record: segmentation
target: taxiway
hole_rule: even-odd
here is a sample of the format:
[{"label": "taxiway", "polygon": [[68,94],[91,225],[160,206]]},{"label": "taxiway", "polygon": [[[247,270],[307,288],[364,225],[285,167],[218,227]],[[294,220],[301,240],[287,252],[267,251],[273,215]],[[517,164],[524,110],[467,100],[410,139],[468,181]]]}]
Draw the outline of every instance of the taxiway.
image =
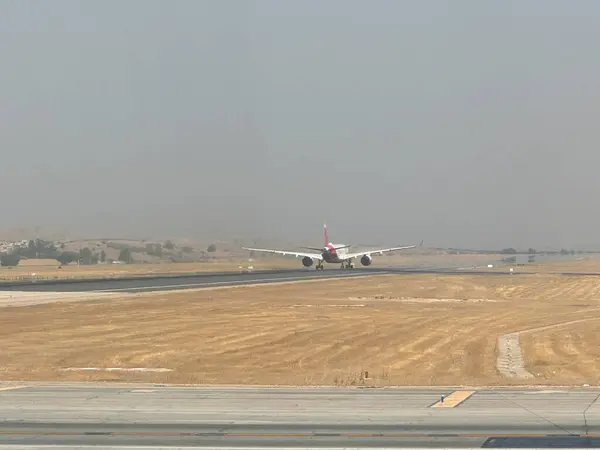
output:
[{"label": "taxiway", "polygon": [[0,446],[48,445],[73,446],[83,445],[184,447],[191,446],[208,448],[257,447],[401,448],[406,447],[486,447],[490,448],[559,446],[578,447],[600,446],[600,388],[541,389],[395,388],[376,389],[342,388],[180,387],[176,386],[85,383],[26,383],[0,386]]}]

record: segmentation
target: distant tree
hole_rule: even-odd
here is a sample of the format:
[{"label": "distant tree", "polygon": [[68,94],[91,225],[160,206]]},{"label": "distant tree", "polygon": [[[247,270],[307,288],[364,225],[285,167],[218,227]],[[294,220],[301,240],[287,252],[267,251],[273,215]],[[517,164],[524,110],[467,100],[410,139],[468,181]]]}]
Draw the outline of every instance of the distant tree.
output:
[{"label": "distant tree", "polygon": [[106,254],[105,250],[102,250],[100,253],[99,258],[100,262],[104,263],[105,261],[106,263]]},{"label": "distant tree", "polygon": [[207,249],[207,252],[215,252],[216,250],[216,245],[214,244],[210,244]]},{"label": "distant tree", "polygon": [[81,264],[84,265],[91,265],[92,263],[93,252],[87,247],[84,248],[79,251],[79,259]]},{"label": "distant tree", "polygon": [[568,255],[569,253],[569,251],[565,249],[561,249],[560,252],[561,255]]},{"label": "distant tree", "polygon": [[98,264],[99,260],[99,254],[95,253],[94,253],[91,258],[91,264]]},{"label": "distant tree", "polygon": [[0,264],[1,266],[12,267],[17,266],[19,263],[21,258],[19,254],[15,253],[11,254],[7,254],[0,256]]},{"label": "distant tree", "polygon": [[80,255],[76,252],[61,252],[56,258],[57,261],[62,265],[67,265],[78,260]]},{"label": "distant tree", "polygon": [[529,248],[528,251],[529,254],[535,254],[537,253],[535,249],[533,248]]},{"label": "distant tree", "polygon": [[192,253],[194,251],[192,247],[186,246],[185,246],[181,248],[182,252],[187,253]]},{"label": "distant tree", "polygon": [[127,263],[131,263],[132,261],[132,257],[131,250],[128,248],[124,248],[120,251],[119,255],[118,260]]},{"label": "distant tree", "polygon": [[66,247],[64,243],[61,243],[60,248],[62,250],[66,249],[64,248]]},{"label": "distant tree", "polygon": [[502,254],[515,254],[517,253],[516,249],[512,248],[506,248],[501,251]]},{"label": "distant tree", "polygon": [[164,248],[168,250],[173,250],[175,246],[174,245],[171,240],[167,240],[164,245]]}]

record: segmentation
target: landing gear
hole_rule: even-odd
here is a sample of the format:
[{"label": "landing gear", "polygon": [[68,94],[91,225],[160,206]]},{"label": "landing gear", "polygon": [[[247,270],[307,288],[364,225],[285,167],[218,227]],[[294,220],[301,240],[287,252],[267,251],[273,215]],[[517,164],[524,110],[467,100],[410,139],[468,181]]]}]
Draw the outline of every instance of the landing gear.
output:
[{"label": "landing gear", "polygon": [[315,266],[315,270],[324,270],[324,267],[322,263],[320,262]]},{"label": "landing gear", "polygon": [[346,263],[342,263],[340,268],[341,270],[348,269],[352,269],[354,268],[354,264],[350,261]]}]

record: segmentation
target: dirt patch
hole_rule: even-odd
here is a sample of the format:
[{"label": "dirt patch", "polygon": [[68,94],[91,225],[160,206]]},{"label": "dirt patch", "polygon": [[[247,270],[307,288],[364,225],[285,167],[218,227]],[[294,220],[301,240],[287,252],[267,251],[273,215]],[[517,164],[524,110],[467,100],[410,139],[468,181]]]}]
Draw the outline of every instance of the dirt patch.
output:
[{"label": "dirt patch", "polygon": [[[496,345],[498,336],[521,330],[551,325],[557,322],[588,318],[591,313],[600,314],[600,277],[528,276],[384,276],[331,280],[324,283],[307,283],[146,294],[115,299],[3,308],[0,315],[0,380],[109,380],[170,383],[314,385],[480,385],[519,384],[501,376],[496,367]],[[549,348],[562,358],[571,358],[574,346],[582,346],[584,337],[573,336],[571,347],[565,348],[562,343],[544,341],[543,350]],[[598,373],[591,344],[588,359],[577,359],[578,370],[593,374]],[[129,371],[64,371],[68,368],[171,369],[167,372]],[[565,377],[556,377],[550,372],[539,379],[527,380],[528,384],[569,384]],[[420,302],[388,300],[401,299],[457,299],[461,301]],[[543,367],[550,368],[556,362],[542,358]],[[593,336],[590,327],[586,338]]]}]

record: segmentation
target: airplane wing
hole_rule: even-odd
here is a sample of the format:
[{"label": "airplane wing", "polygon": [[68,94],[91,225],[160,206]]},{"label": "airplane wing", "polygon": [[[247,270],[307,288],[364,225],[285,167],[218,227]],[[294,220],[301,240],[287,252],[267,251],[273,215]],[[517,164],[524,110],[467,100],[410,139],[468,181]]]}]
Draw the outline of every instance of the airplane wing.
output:
[{"label": "airplane wing", "polygon": [[242,247],[243,249],[251,251],[262,252],[285,255],[293,255],[296,257],[307,257],[311,258],[315,260],[322,260],[323,258],[320,253],[307,253],[292,251],[287,251],[267,249],[250,248]]},{"label": "airplane wing", "polygon": [[[416,245],[407,246],[397,247],[382,249],[377,249],[362,251],[363,252],[350,253],[343,255],[344,259],[348,259],[360,257],[367,254],[378,254],[382,255],[383,253],[400,250],[416,248]],[[419,245],[422,246],[423,242]]]}]

